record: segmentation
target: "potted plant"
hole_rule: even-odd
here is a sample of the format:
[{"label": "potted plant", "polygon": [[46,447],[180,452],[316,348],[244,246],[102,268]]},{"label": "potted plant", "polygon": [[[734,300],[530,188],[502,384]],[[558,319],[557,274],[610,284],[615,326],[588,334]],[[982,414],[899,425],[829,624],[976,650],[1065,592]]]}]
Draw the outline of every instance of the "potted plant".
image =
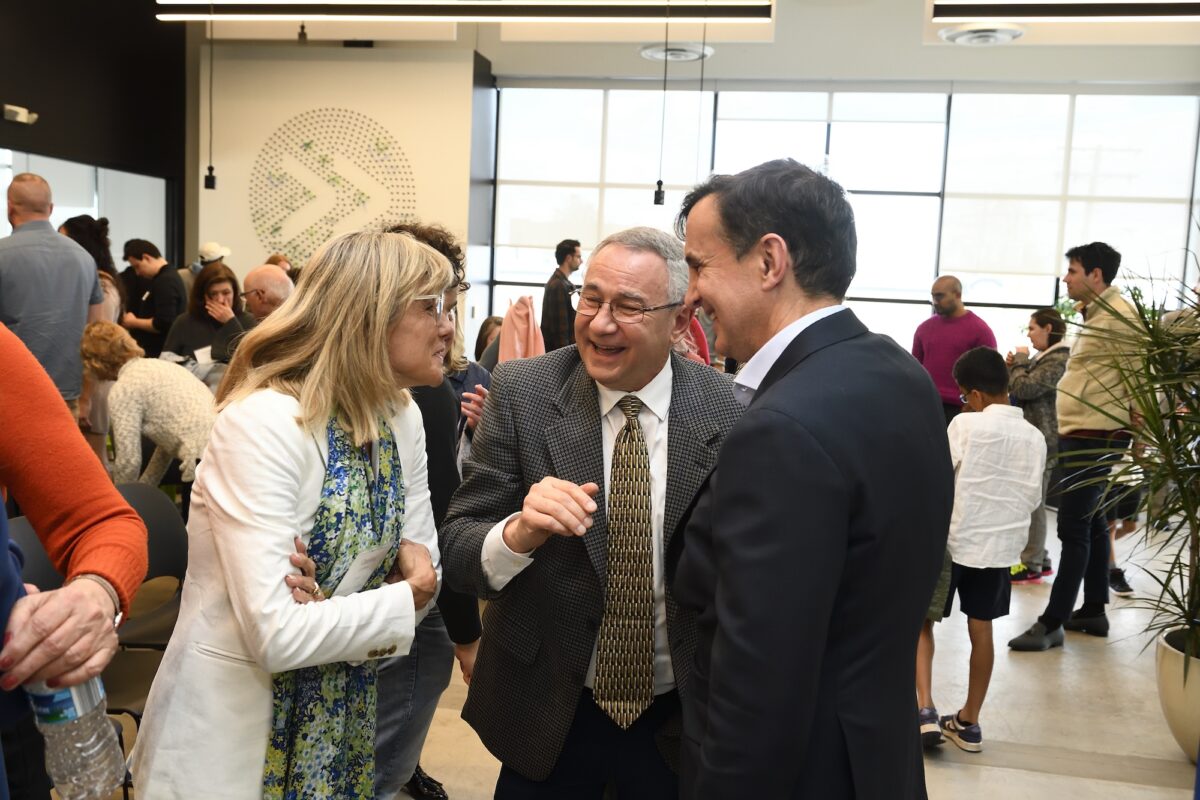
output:
[{"label": "potted plant", "polygon": [[[1145,487],[1141,507],[1147,518],[1143,544],[1151,557],[1144,571],[1156,583],[1156,591],[1137,604],[1151,613],[1145,629],[1154,636],[1159,697],[1171,731],[1186,754],[1195,762],[1200,748],[1200,300],[1192,290],[1181,291],[1183,309],[1165,313],[1135,290],[1126,295],[1135,312],[1116,332],[1107,333],[1121,382],[1120,390],[1128,396],[1135,444],[1135,458],[1118,463],[1108,476],[1096,479],[1107,483],[1103,504],[1114,504],[1131,481]],[[1112,313],[1113,309],[1097,298],[1094,302]]]}]

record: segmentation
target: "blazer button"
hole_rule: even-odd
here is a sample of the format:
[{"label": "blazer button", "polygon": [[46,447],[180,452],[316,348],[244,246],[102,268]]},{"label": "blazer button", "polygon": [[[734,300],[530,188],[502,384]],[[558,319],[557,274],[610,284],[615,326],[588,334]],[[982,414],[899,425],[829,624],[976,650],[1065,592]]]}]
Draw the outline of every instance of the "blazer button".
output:
[{"label": "blazer button", "polygon": [[389,647],[386,651],[387,655],[394,655],[397,649],[397,646],[393,644],[393,645]]},{"label": "blazer button", "polygon": [[380,651],[377,649],[371,649],[368,653],[368,658],[376,658],[380,657]]}]

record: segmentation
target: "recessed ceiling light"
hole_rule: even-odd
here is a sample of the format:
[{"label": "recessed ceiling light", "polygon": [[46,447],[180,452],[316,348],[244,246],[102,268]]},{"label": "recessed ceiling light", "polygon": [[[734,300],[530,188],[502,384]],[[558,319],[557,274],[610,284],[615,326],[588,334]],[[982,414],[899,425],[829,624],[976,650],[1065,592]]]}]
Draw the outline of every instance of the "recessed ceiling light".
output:
[{"label": "recessed ceiling light", "polygon": [[669,45],[657,44],[644,46],[639,50],[641,57],[654,61],[693,62],[706,59],[714,53],[714,47],[706,45],[702,46],[694,43],[678,43]]},{"label": "recessed ceiling light", "polygon": [[1025,31],[1019,26],[1009,23],[979,21],[966,23],[953,27],[940,29],[937,36],[949,43],[974,47],[996,46],[1010,43],[1021,37]]}]

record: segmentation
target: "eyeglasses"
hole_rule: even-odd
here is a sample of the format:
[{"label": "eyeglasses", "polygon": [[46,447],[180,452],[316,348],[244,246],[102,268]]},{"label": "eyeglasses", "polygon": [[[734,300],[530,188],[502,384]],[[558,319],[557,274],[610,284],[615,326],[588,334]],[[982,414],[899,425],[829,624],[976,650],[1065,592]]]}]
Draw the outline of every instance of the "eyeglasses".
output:
[{"label": "eyeglasses", "polygon": [[254,290],[248,290],[241,292],[239,296],[244,299],[252,295],[257,294],[262,294],[263,290],[256,289]]},{"label": "eyeglasses", "polygon": [[593,295],[583,293],[582,289],[576,288],[570,292],[572,305],[581,316],[594,316],[598,314],[602,306],[608,305],[612,316],[615,321],[622,324],[638,324],[642,322],[645,314],[651,312],[680,306],[684,303],[680,301],[650,307],[646,307],[625,301],[604,301]]},{"label": "eyeglasses", "polygon": [[444,315],[446,319],[452,322],[456,320],[456,302],[454,301],[447,303],[445,295],[438,294],[436,295],[426,295],[414,297],[412,302],[429,301],[434,301],[434,307],[429,310],[436,319],[440,320]]}]

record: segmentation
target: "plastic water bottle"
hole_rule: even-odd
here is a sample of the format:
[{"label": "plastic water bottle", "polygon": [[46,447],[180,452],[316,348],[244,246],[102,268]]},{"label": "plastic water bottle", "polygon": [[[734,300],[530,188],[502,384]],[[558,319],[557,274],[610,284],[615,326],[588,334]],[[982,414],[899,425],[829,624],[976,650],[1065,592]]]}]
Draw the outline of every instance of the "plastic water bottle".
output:
[{"label": "plastic water bottle", "polygon": [[40,682],[24,685],[33,709],[37,727],[45,739],[46,769],[61,800],[96,800],[109,797],[124,782],[125,762],[117,738],[107,715],[104,689],[100,678],[96,677],[80,685],[68,688],[53,689]]}]

